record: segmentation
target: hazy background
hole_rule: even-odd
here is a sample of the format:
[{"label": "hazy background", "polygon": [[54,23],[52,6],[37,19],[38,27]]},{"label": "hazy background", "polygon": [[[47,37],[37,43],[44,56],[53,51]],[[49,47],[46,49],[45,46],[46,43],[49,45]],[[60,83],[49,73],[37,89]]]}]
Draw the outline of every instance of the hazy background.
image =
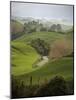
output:
[{"label": "hazy background", "polygon": [[41,4],[27,3],[13,2],[11,4],[11,15],[17,17],[30,17],[39,18],[44,19],[42,18],[50,19],[54,19],[63,20],[64,21],[65,20],[71,23],[72,25],[73,21],[73,6],[69,5],[60,5],[46,4]]}]

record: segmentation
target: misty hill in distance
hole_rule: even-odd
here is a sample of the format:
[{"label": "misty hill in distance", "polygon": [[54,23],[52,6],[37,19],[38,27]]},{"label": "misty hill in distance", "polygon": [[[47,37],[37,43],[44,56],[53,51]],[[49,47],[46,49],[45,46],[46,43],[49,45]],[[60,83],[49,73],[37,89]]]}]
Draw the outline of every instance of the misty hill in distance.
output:
[{"label": "misty hill in distance", "polygon": [[65,31],[73,30],[73,24],[66,20],[62,19],[49,19],[45,18],[41,19],[43,18],[39,18],[27,17],[18,17],[12,16],[11,18],[12,20],[16,20],[22,24],[27,23],[33,21],[37,22],[41,24],[43,24],[44,27],[50,28],[53,24],[57,25],[58,23],[61,27],[62,29],[62,32],[67,32]]}]

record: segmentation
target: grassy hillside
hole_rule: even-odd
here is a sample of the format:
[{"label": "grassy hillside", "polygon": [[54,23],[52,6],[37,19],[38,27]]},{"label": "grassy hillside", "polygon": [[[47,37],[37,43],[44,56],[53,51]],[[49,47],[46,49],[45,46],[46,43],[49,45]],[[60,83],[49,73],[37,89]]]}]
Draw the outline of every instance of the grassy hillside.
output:
[{"label": "grassy hillside", "polygon": [[32,83],[34,84],[38,84],[41,83],[39,84],[47,82],[48,80],[57,75],[63,76],[65,79],[70,80],[73,78],[73,58],[69,57],[64,57],[64,58],[54,61],[48,61],[50,62],[46,64],[37,70],[30,73],[18,76],[17,78],[21,80],[25,81],[26,84],[30,84],[30,77],[32,77],[33,81]]},{"label": "grassy hillside", "polygon": [[[43,40],[49,44],[50,45],[54,45],[52,44],[56,42],[54,41],[61,40],[65,40],[65,39],[70,41],[71,42],[72,42],[72,38],[68,38],[70,37],[66,34],[59,33],[55,32],[32,32],[34,33],[26,34],[16,39],[11,42],[12,48],[12,73],[14,76],[18,76],[15,78],[19,78],[17,79],[25,81],[26,84],[30,84],[30,78],[31,76],[33,80],[33,84],[38,84],[40,79],[40,84],[47,80],[47,81],[51,78],[57,75],[61,75],[62,76],[66,79],[71,80],[73,77],[73,58],[71,57],[63,57],[58,60],[57,60],[53,62],[51,61],[53,60],[48,60],[50,61],[46,64],[38,68],[39,67],[33,68],[32,64],[33,65],[40,57],[40,56],[36,51],[35,49],[30,46],[30,42],[35,39],[39,38]],[[64,45],[68,45],[65,41],[64,44]],[[73,33],[68,34],[70,35]],[[70,45],[69,47],[71,47]],[[65,49],[65,46],[64,47]],[[56,50],[56,47],[55,48]]]},{"label": "grassy hillside", "polygon": [[60,54],[61,56],[66,55],[69,53],[71,53],[73,50],[73,38],[72,37],[73,33],[71,32],[65,33],[51,32],[33,32],[33,33],[22,35],[24,36],[20,37],[13,41],[16,42],[16,41],[23,42],[29,44],[31,44],[29,43],[33,40],[39,39],[38,38],[45,41],[49,46],[50,50],[49,56],[51,53],[52,57],[55,53],[55,56],[57,53],[59,57]]},{"label": "grassy hillside", "polygon": [[58,39],[66,38],[67,37],[63,34],[62,34],[55,32],[34,32],[32,33],[23,35],[23,36],[15,40],[16,41],[22,41],[28,43],[32,40],[35,39],[39,38],[43,40],[44,40],[50,44],[54,41]]},{"label": "grassy hillside", "polygon": [[10,28],[11,32],[11,39],[13,40],[23,35],[24,33],[23,34],[24,26],[24,25],[19,22],[15,20],[11,20],[10,26],[11,24]]},{"label": "grassy hillside", "polygon": [[11,56],[12,62],[12,74],[15,75],[19,75],[30,72],[31,70],[32,72],[32,65],[39,57],[39,56],[35,50],[35,49],[31,47],[32,46],[25,44],[27,43],[19,42],[13,42],[15,41],[11,42],[12,52],[12,58]]},{"label": "grassy hillside", "polygon": [[24,27],[23,24],[22,24],[19,22],[15,20],[11,20],[11,32],[12,34],[16,34],[22,32]]}]

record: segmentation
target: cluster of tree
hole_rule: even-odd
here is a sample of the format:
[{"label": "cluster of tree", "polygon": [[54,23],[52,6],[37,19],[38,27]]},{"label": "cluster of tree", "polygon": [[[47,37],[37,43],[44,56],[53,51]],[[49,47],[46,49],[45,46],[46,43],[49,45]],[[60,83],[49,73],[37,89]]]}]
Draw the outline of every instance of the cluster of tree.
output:
[{"label": "cluster of tree", "polygon": [[42,24],[37,21],[31,21],[27,23],[24,23],[24,32],[27,33],[37,32],[38,30],[38,32],[41,31],[47,31],[47,28],[42,25],[44,24]]},{"label": "cluster of tree", "polygon": [[[35,20],[31,21],[30,21],[26,23],[24,23],[24,25],[19,22],[15,20],[11,20],[11,29],[12,37],[13,39],[18,37],[26,33],[30,33],[34,32],[45,31],[50,32],[48,31],[52,32],[50,31],[62,32],[62,29],[60,24],[55,25],[54,23],[51,27],[48,27],[44,25],[45,24],[38,22],[40,21],[33,21]],[[17,33],[18,33],[18,34],[17,35]]]},{"label": "cluster of tree", "polygon": [[43,40],[42,40],[39,38],[36,39],[31,41],[31,46],[35,48],[38,53],[43,56],[47,56],[49,51],[49,47],[47,43]]},{"label": "cluster of tree", "polygon": [[32,86],[32,77],[30,77],[30,84],[28,85],[26,85],[24,81],[16,79],[15,77],[12,77],[11,88],[12,88],[11,91],[11,98],[18,98],[25,97],[29,97],[33,96],[33,94],[36,88],[38,88],[38,86]]},{"label": "cluster of tree", "polygon": [[65,95],[69,93],[69,91],[67,83],[64,78],[60,76],[57,76],[52,79],[46,84],[38,89],[36,93],[37,96],[56,96]]},{"label": "cluster of tree", "polygon": [[30,21],[32,22],[24,23],[24,31],[25,33],[29,33],[36,32],[36,26],[38,23],[34,21]]},{"label": "cluster of tree", "polygon": [[50,31],[61,32],[62,32],[62,28],[60,24],[56,24],[58,25],[54,24],[47,30]]},{"label": "cluster of tree", "polygon": [[54,24],[50,27],[45,26],[41,23],[34,21],[30,21],[32,22],[24,23],[24,31],[25,33],[29,32],[30,33],[38,31],[45,31],[49,32],[53,31],[58,32],[62,32],[62,28],[60,24],[56,24],[58,25]]},{"label": "cluster of tree", "polygon": [[12,94],[11,97],[14,98],[28,97],[32,97],[45,96],[54,96],[67,95],[71,95],[75,92],[74,91],[73,81],[67,82],[67,80],[66,82],[64,78],[60,76],[57,76],[55,77],[48,82],[46,83],[48,84],[44,84],[40,85],[39,84],[37,85],[33,85],[31,84],[32,80],[32,78],[30,78],[30,85],[26,85],[23,81],[19,81],[19,79],[17,82],[17,79],[12,78],[12,92],[11,90]]}]

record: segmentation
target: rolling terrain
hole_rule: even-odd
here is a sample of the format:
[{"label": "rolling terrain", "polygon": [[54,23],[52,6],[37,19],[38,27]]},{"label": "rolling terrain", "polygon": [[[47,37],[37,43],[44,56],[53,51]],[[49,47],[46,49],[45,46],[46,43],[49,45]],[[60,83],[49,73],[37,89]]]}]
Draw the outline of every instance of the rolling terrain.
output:
[{"label": "rolling terrain", "polygon": [[[26,23],[24,23],[24,24],[14,20],[13,22],[12,20],[11,30],[12,28],[11,37],[11,73],[12,77],[11,81],[12,87],[12,95],[14,98],[21,97],[31,97],[36,96],[34,97],[41,96],[47,96],[49,93],[49,96],[58,95],[64,95],[73,94],[74,92],[74,86],[73,82],[74,76],[73,77],[74,66],[74,62],[73,39],[73,29],[71,28],[68,30],[64,32],[62,32],[58,31],[62,29],[60,24],[54,25],[51,27],[55,29],[53,30],[44,27],[45,25],[39,23],[34,21]],[[68,27],[69,29],[69,26]]]},{"label": "rolling terrain", "polygon": [[45,40],[48,44],[49,42],[51,46],[51,43],[53,46],[54,41],[58,40],[62,38],[62,39],[67,38],[67,36],[63,34],[52,32],[39,32],[41,33],[37,32],[37,33],[35,32],[30,34],[26,34],[23,36],[18,38],[11,42],[12,48],[12,65],[14,65],[14,67],[12,67],[12,75],[16,76],[16,79],[17,77],[20,81],[21,80],[25,81],[28,86],[30,78],[31,77],[33,77],[33,84],[37,84],[38,83],[38,79],[42,80],[40,82],[40,83],[42,82],[43,83],[46,79],[48,80],[56,75],[61,75],[66,79],[71,80],[73,77],[73,57],[62,57],[62,58],[55,61],[52,61],[50,58],[49,62],[41,67],[37,67],[33,68],[33,64],[40,58],[40,56],[33,47],[30,46],[30,42],[34,39],[39,38]]},{"label": "rolling terrain", "polygon": [[30,72],[31,70],[32,72],[32,65],[39,57],[39,56],[35,50],[35,49],[28,45],[24,43],[20,42],[14,42],[14,41],[10,44],[12,44],[12,58],[11,56],[12,62],[12,74],[15,75],[19,75]]},{"label": "rolling terrain", "polygon": [[28,85],[30,84],[30,77],[32,77],[33,82],[32,83],[33,85],[38,84],[36,85],[40,84],[40,85],[44,83],[45,84],[46,83],[52,78],[56,76],[63,76],[65,80],[66,79],[68,81],[72,80],[73,78],[73,72],[72,74],[73,70],[73,58],[69,57],[65,57],[56,61],[48,61],[50,62],[41,67],[36,70],[26,74],[20,75],[17,77],[15,77],[19,80],[23,80],[27,86]]}]

